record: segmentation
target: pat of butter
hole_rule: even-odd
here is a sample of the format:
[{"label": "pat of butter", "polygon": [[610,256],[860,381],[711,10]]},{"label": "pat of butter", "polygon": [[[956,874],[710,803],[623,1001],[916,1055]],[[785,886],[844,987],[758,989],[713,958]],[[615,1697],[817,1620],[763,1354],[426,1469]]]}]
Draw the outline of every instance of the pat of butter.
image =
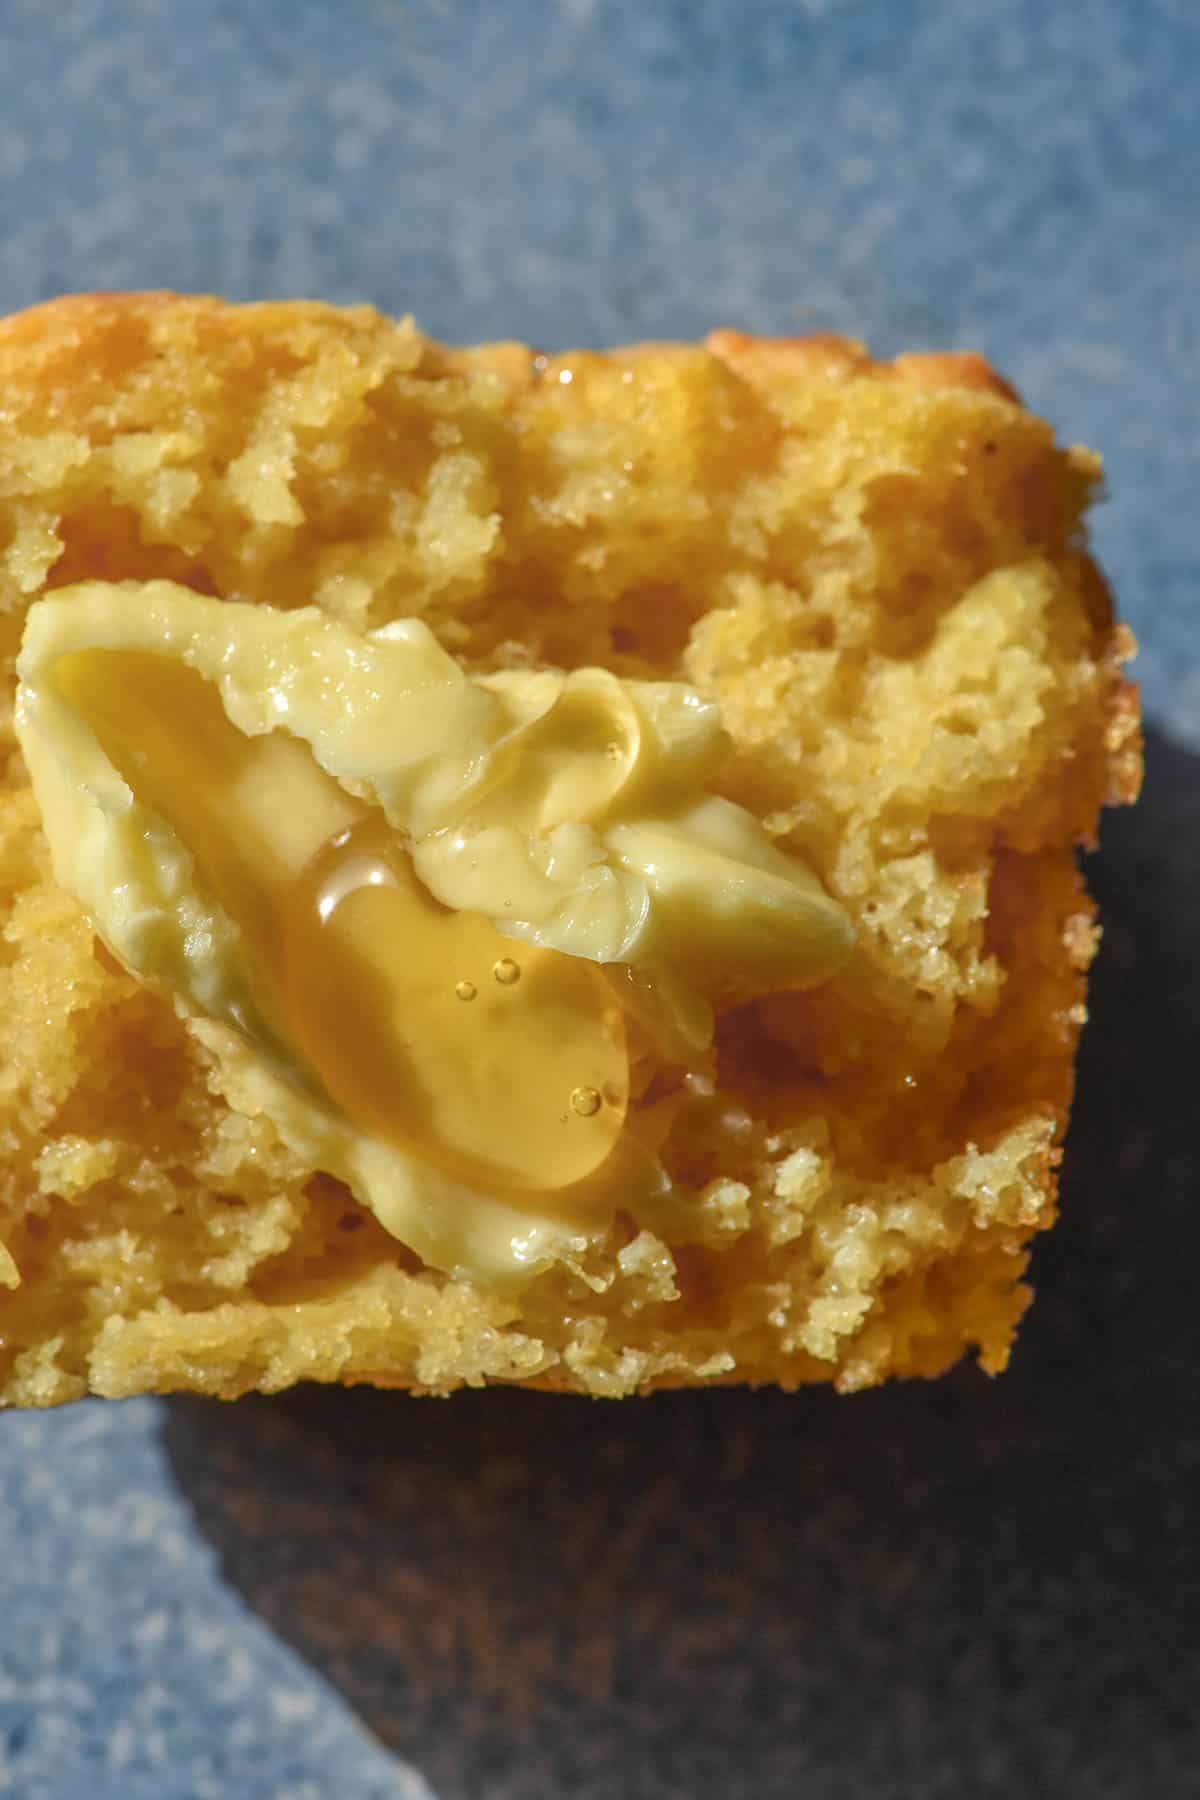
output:
[{"label": "pat of butter", "polygon": [[613,1210],[666,1183],[631,1111],[631,1060],[684,1061],[708,1049],[715,1004],[827,978],[850,952],[851,925],[806,866],[776,849],[752,815],[704,790],[728,748],[716,709],[683,684],[624,682],[600,668],[469,677],[415,619],[361,635],[311,609],[291,612],[212,600],[170,583],[91,583],[59,591],[31,607],[18,666],[17,727],[61,884],[78,897],[108,946],[135,975],[169,993],[235,1071],[235,1103],[264,1110],[297,1153],[339,1178],[430,1266],[494,1280],[528,1275],[604,1230]]}]

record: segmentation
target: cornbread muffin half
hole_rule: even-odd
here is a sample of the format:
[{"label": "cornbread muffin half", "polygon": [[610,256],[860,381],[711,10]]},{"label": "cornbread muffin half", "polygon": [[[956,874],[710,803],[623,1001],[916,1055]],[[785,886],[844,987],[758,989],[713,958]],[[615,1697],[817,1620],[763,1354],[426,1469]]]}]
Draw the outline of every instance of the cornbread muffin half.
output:
[{"label": "cornbread muffin half", "polygon": [[[609,1396],[704,1382],[831,1382],[848,1391],[897,1375],[934,1375],[968,1351],[1002,1370],[1029,1291],[1022,1283],[1030,1238],[1049,1223],[1095,930],[1073,846],[1093,840],[1102,803],[1132,800],[1141,774],[1136,699],[1119,668],[1132,647],[1085,547],[1081,517],[1100,476],[1092,453],[1067,450],[975,356],[907,356],[882,366],[845,339],[756,340],[725,330],[702,344],[546,356],[513,344],[449,350],[369,310],[141,294],[67,298],[0,323],[0,542],[5,772],[0,801],[2,1124],[2,1398],[18,1405],[186,1388],[230,1396],[313,1378],[442,1392],[495,1380]],[[705,782],[848,917],[845,949],[806,986],[724,987],[714,952],[712,1042],[651,1057],[627,1104],[652,1139],[660,1181],[613,1194],[600,1224],[513,1281],[423,1260],[281,1116],[232,1030],[122,966],[75,895],[59,885],[13,717],[17,658],[30,605],[69,624],[98,583],[115,583],[123,620],[215,599],[271,614],[315,608],[353,643],[399,620],[420,620],[481,695],[504,695],[537,670],[609,670],[623,695],[681,682],[729,735]],[[205,795],[222,770],[181,727],[176,788]]]}]

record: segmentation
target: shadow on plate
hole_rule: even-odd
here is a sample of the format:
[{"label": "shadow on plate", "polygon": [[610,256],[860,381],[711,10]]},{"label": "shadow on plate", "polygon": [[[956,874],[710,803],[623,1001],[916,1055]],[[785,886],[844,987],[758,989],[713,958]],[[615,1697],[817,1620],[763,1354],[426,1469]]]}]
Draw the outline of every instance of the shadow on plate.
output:
[{"label": "shadow on plate", "polygon": [[713,1795],[721,1800],[900,1800],[1043,1793],[1089,1800],[1192,1795],[1200,1756],[1194,1676],[1200,1663],[1200,1414],[1195,1407],[1199,1160],[1192,1130],[1200,981],[1200,761],[1156,740],[1142,809],[1108,820],[1105,857],[1091,871],[1107,920],[1064,1185],[1064,1217],[1034,1265],[1040,1292],[1008,1376],[993,1383],[966,1367],[937,1385],[904,1385],[857,1397],[731,1392],[669,1395],[613,1407],[498,1390],[436,1405],[368,1391],[307,1390],[230,1407],[188,1397],[167,1403],[165,1441],[180,1485],[231,1580],[272,1628],[336,1685],[380,1738],[425,1774],[441,1800],[644,1800]]}]

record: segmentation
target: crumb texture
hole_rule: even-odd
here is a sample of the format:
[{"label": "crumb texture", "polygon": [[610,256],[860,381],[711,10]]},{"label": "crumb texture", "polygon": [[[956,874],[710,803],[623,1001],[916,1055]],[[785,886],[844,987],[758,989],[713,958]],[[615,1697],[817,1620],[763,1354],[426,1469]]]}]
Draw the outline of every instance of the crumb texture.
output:
[{"label": "crumb texture", "polygon": [[[722,331],[707,344],[545,357],[514,344],[450,351],[367,310],[142,295],[66,299],[0,323],[0,1241],[0,1384],[15,1405],[186,1387],[229,1395],[306,1380],[375,1382],[434,1392],[499,1380],[605,1395],[707,1381],[832,1381],[849,1390],[900,1374],[935,1374],[970,1349],[999,1370],[1028,1297],[1021,1280],[1031,1235],[1053,1222],[1056,1165],[1095,931],[1072,856],[1106,801],[1133,798],[1140,770],[1136,703],[1119,670],[1129,647],[1084,544],[1081,519],[1099,472],[1090,453],[1064,450],[978,358],[909,357],[881,366],[843,339],[761,341]],[[677,1197],[651,1219],[624,1215],[584,1265],[552,1269],[521,1295],[502,1297],[422,1269],[335,1181],[298,1163],[265,1119],[232,1107],[218,1045],[113,965],[74,903],[57,889],[11,726],[13,663],[26,607],[40,592],[84,578],[159,577],[232,600],[321,608],[361,629],[416,613],[470,669],[601,664],[627,676],[686,678],[719,701],[735,746],[723,788],[810,862],[859,924],[855,957],[825,988],[765,998],[720,1018],[716,1077],[657,1095]]]}]

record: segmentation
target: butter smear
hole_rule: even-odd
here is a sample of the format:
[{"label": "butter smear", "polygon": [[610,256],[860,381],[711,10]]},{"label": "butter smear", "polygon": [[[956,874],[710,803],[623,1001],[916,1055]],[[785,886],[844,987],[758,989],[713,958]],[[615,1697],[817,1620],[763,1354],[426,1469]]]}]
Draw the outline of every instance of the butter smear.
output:
[{"label": "butter smear", "polygon": [[295,1153],[344,1182],[390,1232],[434,1268],[496,1282],[522,1280],[604,1232],[614,1211],[670,1184],[636,1118],[647,1069],[704,1059],[718,1006],[827,979],[851,952],[852,925],[804,863],[776,848],[753,815],[708,790],[730,747],[715,706],[683,683],[625,681],[600,668],[468,675],[417,619],[361,634],[319,612],[225,602],[159,582],[77,584],[32,605],[18,662],[17,729],[61,885],[79,900],[108,949],[140,980],[169,996],[218,1059],[232,1104],[267,1115]]}]

